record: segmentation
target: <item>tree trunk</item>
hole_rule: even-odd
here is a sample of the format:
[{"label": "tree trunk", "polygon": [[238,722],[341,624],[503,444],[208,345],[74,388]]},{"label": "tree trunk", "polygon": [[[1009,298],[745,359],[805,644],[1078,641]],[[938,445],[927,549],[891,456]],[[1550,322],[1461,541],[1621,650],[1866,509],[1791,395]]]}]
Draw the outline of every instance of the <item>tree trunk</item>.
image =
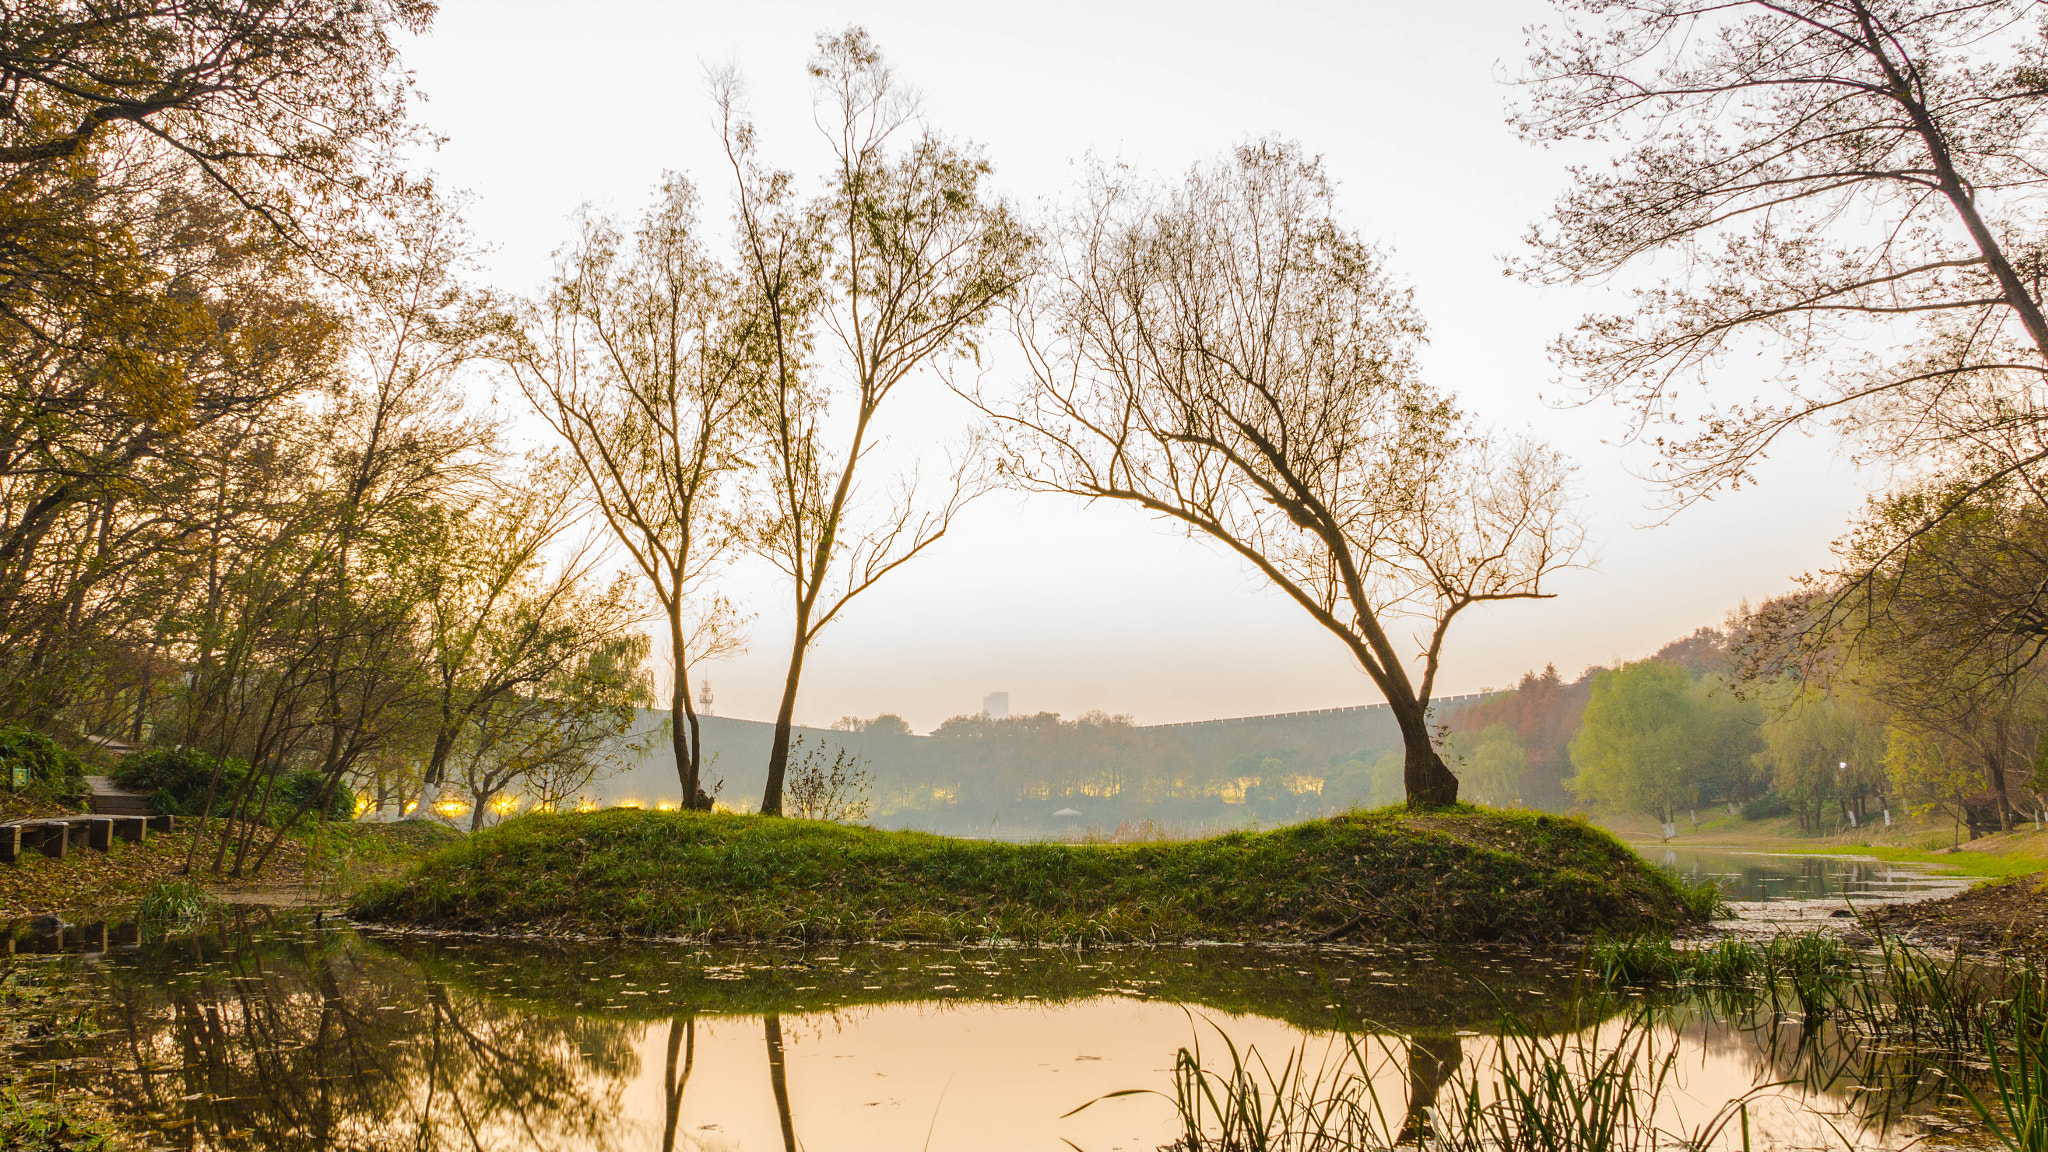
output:
[{"label": "tree trunk", "polygon": [[1390,702],[1400,726],[1405,746],[1404,785],[1407,806],[1412,809],[1443,807],[1457,802],[1459,780],[1448,768],[1437,753],[1430,738],[1425,709],[1410,701]]},{"label": "tree trunk", "polygon": [[783,788],[789,753],[794,703],[799,687],[803,663],[807,650],[807,620],[798,620],[797,638],[794,644],[771,745],[767,779],[760,811],[762,815],[780,816],[782,812]]},{"label": "tree trunk", "polygon": [[452,749],[457,729],[444,713],[444,723],[436,734],[435,744],[431,753],[427,768],[423,774],[422,783],[427,786],[439,786],[443,781],[446,759]]},{"label": "tree trunk", "polygon": [[1396,1146],[1413,1142],[1420,1148],[1428,1143],[1430,1115],[1444,1086],[1452,1079],[1462,1063],[1462,1040],[1455,1034],[1447,1037],[1410,1037],[1407,1047],[1408,1104],[1402,1128],[1395,1141]]},{"label": "tree trunk", "polygon": [[2001,832],[2010,832],[2012,828],[2011,807],[2002,759],[1995,751],[1986,755],[1986,764],[1992,787],[1996,800]]},{"label": "tree trunk", "polygon": [[699,767],[690,744],[690,731],[694,726],[694,716],[689,713],[688,690],[678,666],[671,704],[672,746],[676,762],[681,792],[681,806],[686,810],[699,808],[700,775]]}]

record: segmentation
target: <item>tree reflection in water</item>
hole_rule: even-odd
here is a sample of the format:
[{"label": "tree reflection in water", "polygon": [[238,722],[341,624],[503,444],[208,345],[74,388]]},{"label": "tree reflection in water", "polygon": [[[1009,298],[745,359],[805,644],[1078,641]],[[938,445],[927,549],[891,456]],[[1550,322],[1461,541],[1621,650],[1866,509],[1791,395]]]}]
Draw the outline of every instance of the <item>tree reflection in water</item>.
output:
[{"label": "tree reflection in water", "polygon": [[[370,950],[352,934],[330,933],[259,940],[251,924],[235,932],[188,941],[187,971],[161,980],[116,968],[107,970],[108,1039],[120,1039],[91,1072],[103,1091],[186,1145],[258,1149],[469,1149],[556,1144],[602,1151],[618,1147],[620,1087],[638,1073],[637,1025],[577,1015],[514,1010],[425,978],[417,965]],[[81,1056],[86,1051],[50,1051],[73,1041],[46,1045],[42,1056]]]},{"label": "tree reflection in water", "polygon": [[[681,1102],[694,1063],[695,1049],[695,1015],[691,1015],[670,1021],[664,1081],[665,1119],[662,1152],[674,1152]],[[682,1054],[681,1070],[677,1070],[679,1049]]]},{"label": "tree reflection in water", "polygon": [[785,1152],[796,1152],[797,1146],[794,1134],[786,1075],[784,1048],[779,1014],[770,1012],[763,1016],[767,1050],[769,1074]]}]

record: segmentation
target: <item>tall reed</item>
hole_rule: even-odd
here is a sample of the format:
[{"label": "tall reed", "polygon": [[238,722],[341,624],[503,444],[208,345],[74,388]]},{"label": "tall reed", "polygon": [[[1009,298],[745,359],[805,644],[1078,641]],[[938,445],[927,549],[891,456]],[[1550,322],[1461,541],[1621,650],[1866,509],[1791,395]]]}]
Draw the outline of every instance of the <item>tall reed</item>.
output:
[{"label": "tall reed", "polygon": [[[1177,1054],[1172,1094],[1135,1088],[1099,1097],[1074,1112],[1113,1098],[1136,1095],[1167,1095],[1176,1108],[1182,1131],[1171,1152],[1341,1152],[1416,1144],[1438,1152],[1497,1152],[1507,1149],[1547,1152],[1652,1152],[1675,1142],[1696,1149],[1719,1140],[1761,1087],[1725,1105],[1704,1123],[1685,1132],[1660,1128],[1657,1112],[1673,1091],[1679,1047],[1646,1006],[1602,1026],[1545,1036],[1512,1017],[1505,1019],[1491,1059],[1467,1062],[1457,1035],[1430,1039],[1346,1032],[1328,1040],[1320,1057],[1310,1041],[1294,1048],[1275,1066],[1253,1047],[1241,1048],[1218,1027],[1226,1062],[1210,1067],[1197,1040]],[[1405,1068],[1410,1098],[1392,1109],[1384,1105],[1373,1073]]]}]

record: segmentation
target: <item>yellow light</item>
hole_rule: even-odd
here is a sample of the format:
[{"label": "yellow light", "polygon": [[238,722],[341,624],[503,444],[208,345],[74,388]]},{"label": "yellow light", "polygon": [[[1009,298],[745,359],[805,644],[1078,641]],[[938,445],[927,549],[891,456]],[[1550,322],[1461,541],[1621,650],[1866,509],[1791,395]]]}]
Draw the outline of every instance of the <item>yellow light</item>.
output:
[{"label": "yellow light", "polygon": [[464,814],[468,809],[468,804],[456,799],[444,799],[434,804],[434,810],[445,818],[453,818]]},{"label": "yellow light", "polygon": [[406,802],[403,808],[403,815],[411,815],[418,807],[420,803],[416,800],[412,800]]},{"label": "yellow light", "polygon": [[354,815],[359,818],[371,807],[371,801],[369,797],[365,795],[358,795],[355,801],[354,808]]},{"label": "yellow light", "polygon": [[623,800],[613,806],[617,808],[638,810],[643,807],[642,803],[637,800]]},{"label": "yellow light", "polygon": [[598,804],[593,800],[586,797],[579,798],[576,804],[575,811],[580,812],[592,812],[598,810]]},{"label": "yellow light", "polygon": [[553,813],[556,809],[555,803],[550,802],[543,802],[535,804],[530,811],[537,813]]},{"label": "yellow light", "polygon": [[667,812],[679,809],[679,804],[674,801],[663,800],[657,803],[656,807],[658,811]]},{"label": "yellow light", "polygon": [[491,807],[494,812],[501,816],[510,814],[517,810],[520,798],[510,795],[500,795],[491,801]]}]

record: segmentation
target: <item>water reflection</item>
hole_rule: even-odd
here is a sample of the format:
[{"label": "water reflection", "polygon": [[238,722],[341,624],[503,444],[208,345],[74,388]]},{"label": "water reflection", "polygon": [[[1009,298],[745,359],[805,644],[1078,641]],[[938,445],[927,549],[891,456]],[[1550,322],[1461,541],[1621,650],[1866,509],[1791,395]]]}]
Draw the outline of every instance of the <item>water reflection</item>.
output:
[{"label": "water reflection", "polygon": [[1647,847],[1637,849],[1647,859],[1695,880],[1710,878],[1718,882],[1732,901],[1745,902],[1812,900],[1847,897],[1858,903],[1915,898],[1963,887],[1968,883],[1951,876],[1931,874],[1923,868],[1844,856],[1811,856]]},{"label": "water reflection", "polygon": [[[99,1035],[55,1035],[17,1054],[100,1091],[183,1148],[511,1149],[929,1148],[1159,1148],[1177,1135],[1166,1100],[1140,1097],[1061,1118],[1081,1102],[1124,1088],[1166,1088],[1177,1049],[1214,1028],[1268,1055],[1330,1043],[1333,1025],[1367,1021],[1383,1041],[1373,1072],[1411,1140],[1457,1070],[1492,1060],[1503,1010],[1550,1032],[1588,1029],[1636,1004],[1584,994],[1570,955],[1353,949],[962,950],[894,947],[735,950],[595,943],[559,946],[379,936],[251,915],[182,939],[86,960],[13,960],[26,965],[68,964],[98,1007]],[[1649,1005],[1686,1053],[1693,1096],[1716,1105],[1760,1082],[1793,1081],[1805,1103],[1760,1126],[1789,1143],[1819,1140],[1819,1112],[1837,1113],[1873,1147],[1903,1143],[1946,1089],[1934,1064],[1801,1019],[1784,1005],[1689,1002]]]}]

